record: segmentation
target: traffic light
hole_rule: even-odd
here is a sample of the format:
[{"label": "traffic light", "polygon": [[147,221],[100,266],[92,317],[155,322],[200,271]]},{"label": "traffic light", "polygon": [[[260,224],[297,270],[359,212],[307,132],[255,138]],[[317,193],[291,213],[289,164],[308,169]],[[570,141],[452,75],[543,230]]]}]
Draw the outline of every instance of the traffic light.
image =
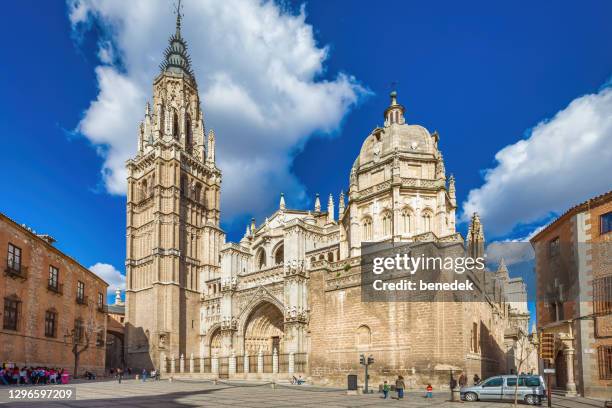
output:
[{"label": "traffic light", "polygon": [[542,333],[540,341],[540,358],[545,359],[554,359],[554,345],[555,337],[554,333]]},{"label": "traffic light", "polygon": [[360,363],[361,365],[365,365],[366,364],[365,359],[365,357],[362,353],[360,356]]},{"label": "traffic light", "polygon": [[370,355],[367,360],[367,364],[370,365],[374,363],[374,359],[373,356]]}]

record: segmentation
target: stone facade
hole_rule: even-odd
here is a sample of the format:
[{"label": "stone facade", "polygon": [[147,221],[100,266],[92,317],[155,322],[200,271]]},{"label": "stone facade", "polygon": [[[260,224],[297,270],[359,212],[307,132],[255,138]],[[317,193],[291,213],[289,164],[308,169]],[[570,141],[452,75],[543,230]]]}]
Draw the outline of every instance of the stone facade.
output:
[{"label": "stone facade", "polygon": [[612,215],[612,191],[573,207],[530,240],[536,255],[538,333],[554,333],[555,343],[554,360],[546,363],[556,368],[554,383],[557,387],[564,388],[569,395],[578,393],[591,397],[609,397],[612,384],[612,303],[609,299],[612,295],[612,233],[603,225]]},{"label": "stone facade", "polygon": [[[239,243],[227,243],[219,225],[219,188],[221,175],[214,163],[214,133],[205,140],[197,89],[180,34],[180,15],[160,75],[154,80],[154,113],[148,107],[140,131],[138,156],[128,162],[128,257],[127,322],[129,366],[158,365],[162,371],[251,378],[282,373],[301,373],[317,383],[345,384],[347,374],[360,373],[359,354],[374,355],[377,364],[370,371],[374,382],[402,373],[412,387],[428,382],[446,386],[451,369],[484,376],[508,371],[508,329],[519,325],[514,317],[524,318],[525,304],[516,311],[507,303],[504,290],[525,291],[521,281],[504,280],[489,272],[497,291],[483,302],[411,302],[365,303],[361,301],[361,242],[414,242],[465,243],[455,228],[456,197],[454,176],[447,177],[437,133],[407,122],[395,91],[383,114],[384,124],[370,131],[349,174],[347,190],[341,191],[337,203],[330,193],[325,212],[317,195],[313,210],[289,209],[281,193],[278,209],[258,226],[253,218]],[[483,254],[484,232],[478,216],[474,215],[466,241],[472,255]],[[187,113],[198,121],[188,125]]]},{"label": "stone facade", "polygon": [[211,129],[206,137],[196,81],[191,70],[185,41],[181,38],[179,17],[176,35],[171,37],[162,71],[153,83],[153,106],[147,103],[144,118],[139,127],[137,156],[127,162],[128,180],[127,205],[126,313],[127,357],[129,366],[153,368],[161,354],[179,356],[190,350],[199,350],[200,338],[200,283],[219,274],[219,248],[224,235],[219,226],[219,208],[221,173],[216,167],[214,150],[215,136]]},{"label": "stone facade", "polygon": [[[85,340],[89,337],[89,347],[79,356],[79,374],[86,370],[101,374],[104,370],[105,352],[104,348],[106,327],[105,303],[107,284],[96,275],[53,246],[53,239],[46,235],[38,235],[26,227],[18,224],[0,213],[0,260],[2,267],[0,278],[0,297],[3,301],[2,322],[0,329],[0,362],[13,363],[19,366],[43,366],[64,368],[72,374],[74,359],[71,333],[79,321],[84,331],[79,349],[85,346]],[[82,301],[77,301],[77,282],[84,283]],[[16,323],[10,318],[12,305],[16,306],[17,316]],[[47,323],[48,317],[53,318],[54,324]],[[56,277],[51,279],[52,270]]]}]

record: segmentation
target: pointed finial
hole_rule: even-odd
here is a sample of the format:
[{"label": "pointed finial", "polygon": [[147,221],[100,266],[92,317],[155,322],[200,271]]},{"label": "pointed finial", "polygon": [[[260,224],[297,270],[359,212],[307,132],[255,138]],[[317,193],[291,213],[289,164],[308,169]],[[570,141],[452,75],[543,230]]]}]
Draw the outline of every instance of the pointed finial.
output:
[{"label": "pointed finial", "polygon": [[333,195],[330,193],[328,201],[328,205],[327,209],[328,213],[327,216],[329,224],[330,223],[334,222],[334,206]]},{"label": "pointed finial", "polygon": [[181,0],[178,0],[178,2],[176,6],[175,12],[177,16],[176,19],[176,37],[179,38],[181,37],[181,30],[180,32],[181,26],[181,21],[182,17],[181,10]]},{"label": "pointed finial", "polygon": [[285,210],[286,208],[285,200],[284,197],[284,193],[281,192],[280,198],[279,209],[281,210]]},{"label": "pointed finial", "polygon": [[250,229],[250,225],[248,223],[246,227],[245,236],[247,237],[251,235]]},{"label": "pointed finial", "polygon": [[254,235],[256,230],[255,218],[252,218],[251,221],[251,234]]},{"label": "pointed finial", "polygon": [[320,200],[318,192],[316,195],[314,208],[315,212],[320,212],[321,210],[321,205]]},{"label": "pointed finial", "polygon": [[148,116],[150,115],[150,105],[149,101],[147,101],[145,107],[145,115]]}]

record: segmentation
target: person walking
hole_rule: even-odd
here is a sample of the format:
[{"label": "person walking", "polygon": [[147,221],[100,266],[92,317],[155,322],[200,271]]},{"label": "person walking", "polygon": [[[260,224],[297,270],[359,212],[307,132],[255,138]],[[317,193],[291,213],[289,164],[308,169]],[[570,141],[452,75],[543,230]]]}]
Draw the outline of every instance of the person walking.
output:
[{"label": "person walking", "polygon": [[121,384],[123,377],[123,372],[122,368],[117,368],[116,372],[117,374],[118,383]]},{"label": "person walking", "polygon": [[389,393],[390,387],[387,381],[385,379],[383,386],[383,399],[387,399]]},{"label": "person walking", "polygon": [[146,368],[143,368],[141,375],[142,373],[142,382],[144,383],[146,381],[147,375],[148,374]]},{"label": "person walking", "polygon": [[397,381],[396,379],[395,385],[397,392],[397,396],[398,400],[403,399],[404,393],[405,385],[404,381],[403,376],[399,375]]}]

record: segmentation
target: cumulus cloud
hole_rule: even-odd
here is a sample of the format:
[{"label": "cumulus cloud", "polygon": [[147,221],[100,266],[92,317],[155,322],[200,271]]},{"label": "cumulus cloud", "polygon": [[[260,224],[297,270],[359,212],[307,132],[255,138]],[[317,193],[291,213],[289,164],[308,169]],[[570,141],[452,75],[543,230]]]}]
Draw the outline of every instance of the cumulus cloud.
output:
[{"label": "cumulus cloud", "polygon": [[90,272],[91,271],[107,282],[109,285],[108,290],[108,294],[114,294],[115,289],[125,290],[125,276],[112,265],[104,263],[97,263],[94,265],[89,267]]},{"label": "cumulus cloud", "polygon": [[551,119],[543,121],[532,129],[528,138],[503,148],[496,155],[497,167],[486,170],[483,185],[470,191],[467,199],[463,204],[463,218],[464,222],[474,211],[479,213],[488,231],[498,236],[511,232],[515,226],[541,222],[553,213],[560,213],[568,208],[593,196],[609,190],[612,186],[612,87],[606,86],[596,93],[578,97]]},{"label": "cumulus cloud", "polygon": [[[245,0],[205,1],[185,1],[182,29],[183,37],[187,39],[199,88],[207,128],[214,128],[217,139],[217,161],[224,174],[223,181],[222,212],[231,218],[245,210],[260,215],[276,201],[281,190],[292,195],[293,203],[303,197],[303,187],[290,170],[293,154],[314,133],[333,135],[352,106],[368,93],[352,76],[341,73],[330,79],[321,79],[329,49],[317,44],[311,26],[306,23],[304,8],[294,15],[285,11],[272,1]],[[168,38],[174,31],[174,19],[169,2],[162,0],[68,0],[69,16],[74,32],[78,36],[95,25],[102,31],[98,53],[101,65],[95,68],[100,92],[85,113],[77,129],[96,145],[105,159],[103,177],[108,193],[123,194],[126,188],[124,161],[135,154],[137,143],[137,126],[143,115],[145,102],[152,92],[152,80],[157,73]]]},{"label": "cumulus cloud", "polygon": [[486,251],[487,261],[497,265],[503,259],[507,266],[528,261],[535,259],[535,255],[530,239],[536,235],[545,228],[546,225],[541,225],[535,229],[526,236],[519,238],[494,241],[487,245]]}]

